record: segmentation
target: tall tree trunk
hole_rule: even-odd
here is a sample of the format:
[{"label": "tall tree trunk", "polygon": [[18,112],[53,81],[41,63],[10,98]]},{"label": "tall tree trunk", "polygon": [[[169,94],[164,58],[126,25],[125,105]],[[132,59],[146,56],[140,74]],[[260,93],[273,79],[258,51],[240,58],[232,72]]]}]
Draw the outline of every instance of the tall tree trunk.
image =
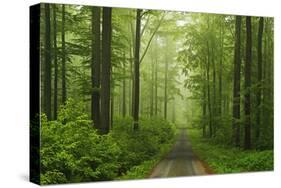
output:
[{"label": "tall tree trunk", "polygon": [[130,76],[129,83],[129,87],[128,91],[129,99],[128,98],[129,102],[128,101],[129,106],[128,111],[129,111],[129,115],[132,116],[132,110],[133,112],[132,108],[133,104],[132,105],[133,95],[132,93],[133,89],[134,76],[133,71],[133,59],[132,50],[133,46],[132,48],[132,44],[130,41],[129,50],[130,50],[129,53],[129,59],[130,57],[129,64],[129,68]]},{"label": "tall tree trunk", "polygon": [[154,115],[157,116],[158,114],[158,54],[157,45],[157,41],[156,39],[155,52],[155,63],[154,78],[155,80],[154,85],[155,93],[154,91],[155,95],[155,106],[154,111],[155,109]]},{"label": "tall tree trunk", "polygon": [[101,133],[105,134],[109,132],[110,126],[110,89],[111,67],[111,40],[112,28],[111,24],[112,16],[112,9],[107,7],[103,7],[102,38],[102,64],[101,85],[101,96],[100,94],[101,102],[101,113],[102,115],[100,119],[101,127]]},{"label": "tall tree trunk", "polygon": [[262,89],[262,41],[264,20],[262,16],[259,20],[258,38],[258,50],[257,48],[258,57],[257,61],[258,61],[257,71],[258,75],[257,82],[258,82],[257,93],[257,106],[256,123],[256,138],[258,141],[260,134],[260,125],[261,117],[260,119],[261,113],[261,107]]},{"label": "tall tree trunk", "polygon": [[[213,122],[213,135],[211,136],[215,136],[216,135],[217,121],[214,120],[216,120],[217,112],[217,106],[216,89],[216,68],[215,63],[214,46],[214,41],[212,41],[212,53],[211,58],[212,58],[213,74],[213,110],[212,114]],[[214,40],[213,38],[212,40]]]},{"label": "tall tree trunk", "polygon": [[154,58],[152,58],[151,63],[151,82],[150,86],[151,84],[150,88],[151,86],[150,91],[150,117],[153,117],[154,113],[154,107],[153,109],[154,105]]},{"label": "tall tree trunk", "polygon": [[176,121],[176,108],[175,110],[176,106],[176,101],[174,100],[176,100],[174,97],[173,102],[172,115],[172,123],[175,123]]},{"label": "tall tree trunk", "polygon": [[45,6],[45,32],[44,49],[45,55],[44,53],[45,59],[45,68],[44,89],[44,111],[46,114],[48,120],[51,120],[51,49],[50,30],[50,8],[49,4],[46,3]]},{"label": "tall tree trunk", "polygon": [[112,74],[113,75],[112,73],[114,72],[114,71],[113,67],[111,65],[111,70],[110,68],[111,72],[110,77],[111,81],[111,85],[110,100],[110,126],[109,128],[113,129],[113,123],[115,112],[114,110],[115,106],[114,107],[115,99],[114,93],[115,87],[115,80],[114,82]]},{"label": "tall tree trunk", "polygon": [[222,116],[222,99],[223,101],[222,96],[222,68],[223,70],[222,66],[224,58],[224,24],[223,26],[224,17],[221,22],[220,38],[221,42],[220,40],[221,45],[220,43],[220,49],[221,53],[220,54],[219,71],[219,91],[218,108],[218,114],[221,120]]},{"label": "tall tree trunk", "polygon": [[136,18],[136,34],[135,45],[134,64],[134,79],[134,93],[135,97],[134,98],[133,117],[134,122],[133,124],[133,128],[134,130],[138,130],[139,128],[139,108],[140,86],[140,74],[139,70],[140,58],[140,37],[141,19],[141,10],[139,9],[137,9]]},{"label": "tall tree trunk", "polygon": [[57,101],[58,93],[58,72],[57,55],[57,25],[56,10],[56,6],[55,4],[51,5],[53,6],[53,41],[54,41],[53,45],[54,51],[53,49],[54,65],[54,94],[53,103],[54,107],[53,112],[53,119],[56,120],[57,118],[57,117],[58,99]]},{"label": "tall tree trunk", "polygon": [[[123,78],[122,85],[123,90],[122,93],[122,116],[125,117],[126,115],[126,78]],[[123,75],[124,77],[126,73],[125,60],[125,54],[124,56],[123,71]]]},{"label": "tall tree trunk", "polygon": [[66,59],[65,55],[66,57],[65,44],[65,5],[62,5],[62,27],[61,34],[62,50],[62,103],[64,104],[66,100],[67,95],[66,88]]},{"label": "tall tree trunk", "polygon": [[213,133],[213,129],[212,112],[211,100],[210,91],[210,59],[209,44],[207,40],[207,98],[208,104],[209,120],[209,137],[212,137]]},{"label": "tall tree trunk", "polygon": [[245,116],[245,120],[244,149],[250,149],[251,147],[251,91],[250,93],[251,85],[251,74],[252,54],[252,42],[251,23],[251,17],[247,16],[246,19],[246,52],[245,71],[244,69],[245,77],[245,87],[244,106]]},{"label": "tall tree trunk", "polygon": [[98,7],[92,7],[91,12],[92,10],[92,20],[91,18],[92,24],[92,48],[91,53],[92,57],[91,70],[92,85],[91,106],[91,117],[93,121],[94,125],[97,129],[100,129],[100,74],[101,68],[100,66],[101,62],[100,53],[101,55],[100,34],[100,13],[100,8]]},{"label": "tall tree trunk", "polygon": [[164,118],[166,121],[167,117],[167,112],[168,96],[168,91],[167,93],[168,89],[168,60],[166,55],[165,60],[165,77],[164,86],[165,84],[164,88],[165,86],[164,91]]},{"label": "tall tree trunk", "polygon": [[135,102],[135,93],[134,95],[135,89],[135,84],[134,67],[134,63],[135,59],[134,59],[133,55],[135,52],[135,31],[133,25],[132,21],[131,23],[130,21],[130,29],[132,36],[132,42],[129,44],[131,45],[130,48],[130,59],[131,59],[130,63],[131,77],[132,80],[131,85],[132,83],[131,88],[131,103],[130,107],[131,107],[130,113],[133,118]]},{"label": "tall tree trunk", "polygon": [[235,29],[235,43],[234,62],[234,74],[233,99],[233,125],[232,123],[233,131],[233,142],[236,147],[240,147],[240,86],[241,58],[240,50],[241,44],[241,16],[236,16]]},{"label": "tall tree trunk", "polygon": [[[119,97],[117,101],[118,103],[118,107],[117,105],[118,108],[119,116],[122,116],[122,95],[123,97],[122,92],[123,91],[121,83],[120,84],[118,87],[119,91]],[[123,85],[123,82],[122,83]]]},{"label": "tall tree trunk", "polygon": [[207,108],[206,103],[207,99],[205,98],[207,98],[206,89],[206,73],[204,69],[203,74],[203,93],[202,108],[202,114],[204,121],[201,123],[203,123],[202,125],[203,137],[206,137],[206,121],[205,121],[207,113],[205,112],[207,112]]}]

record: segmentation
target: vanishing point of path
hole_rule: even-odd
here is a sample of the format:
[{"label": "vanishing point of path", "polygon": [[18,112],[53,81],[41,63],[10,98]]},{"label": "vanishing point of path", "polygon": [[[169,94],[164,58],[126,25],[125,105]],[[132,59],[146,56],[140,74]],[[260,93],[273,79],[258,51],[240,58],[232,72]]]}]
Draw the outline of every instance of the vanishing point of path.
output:
[{"label": "vanishing point of path", "polygon": [[200,175],[204,175],[208,174],[207,170],[203,165],[201,161],[193,154],[190,142],[189,141],[186,133],[188,129],[182,128],[179,130],[179,134],[175,144],[174,145],[171,150],[163,160],[159,162],[157,166],[155,167],[154,168],[149,178],[171,177],[187,176]]}]

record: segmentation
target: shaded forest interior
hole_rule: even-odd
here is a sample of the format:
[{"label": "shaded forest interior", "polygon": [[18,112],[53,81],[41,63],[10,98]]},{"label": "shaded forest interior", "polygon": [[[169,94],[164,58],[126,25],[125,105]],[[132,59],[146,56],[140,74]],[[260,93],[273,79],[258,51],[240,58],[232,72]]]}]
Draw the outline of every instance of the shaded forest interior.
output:
[{"label": "shaded forest interior", "polygon": [[[273,150],[273,29],[273,18],[177,12],[166,11],[83,6],[75,5],[41,4],[40,29],[41,87],[42,121],[42,162],[42,184],[115,179],[119,177],[135,178],[142,177],[173,143],[176,127],[187,127],[201,132],[198,141],[206,141],[232,148],[253,151]],[[59,152],[59,156],[52,154],[51,150]],[[66,162],[62,165],[58,160]],[[76,168],[85,169],[80,171]]]}]

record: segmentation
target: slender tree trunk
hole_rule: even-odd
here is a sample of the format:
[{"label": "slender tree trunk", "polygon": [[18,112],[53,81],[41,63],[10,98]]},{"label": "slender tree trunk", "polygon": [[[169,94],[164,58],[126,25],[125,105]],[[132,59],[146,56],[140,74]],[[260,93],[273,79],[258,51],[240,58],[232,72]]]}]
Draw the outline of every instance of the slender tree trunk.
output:
[{"label": "slender tree trunk", "polygon": [[206,73],[204,69],[203,76],[203,93],[202,108],[202,116],[204,120],[202,125],[203,137],[206,137],[206,121],[205,121],[207,113],[206,102],[207,101],[206,96],[207,98],[206,89]]},{"label": "slender tree trunk", "polygon": [[256,125],[256,139],[258,140],[260,136],[260,125],[261,117],[260,119],[261,113],[261,107],[262,89],[262,43],[264,19],[261,17],[259,20],[258,38],[258,47],[257,51],[258,55],[258,64],[257,68],[258,78],[257,83],[258,81],[257,96],[257,104]]},{"label": "slender tree trunk", "polygon": [[128,108],[129,112],[129,115],[132,116],[132,110],[133,112],[132,108],[133,104],[132,105],[133,95],[132,93],[133,89],[134,76],[133,71],[133,60],[132,49],[132,45],[130,41],[129,51],[130,49],[129,56],[130,57],[129,64],[130,73],[129,86],[129,90],[128,88],[129,94],[128,93],[129,97],[129,110]]},{"label": "slender tree trunk", "polygon": [[155,109],[154,115],[157,116],[158,114],[158,54],[157,47],[157,43],[156,41],[155,52],[155,68],[154,72],[155,70],[154,76],[155,74],[154,78],[155,77],[154,87],[155,91],[154,94],[155,92],[155,107],[154,111]]},{"label": "slender tree trunk", "polygon": [[53,119],[56,120],[57,118],[58,99],[57,101],[58,94],[58,72],[57,55],[57,25],[56,10],[56,6],[57,5],[53,4],[53,37],[54,44],[53,45],[54,51],[53,49],[54,65],[54,94],[53,103],[54,107],[53,112]]},{"label": "slender tree trunk", "polygon": [[176,108],[175,110],[176,106],[176,102],[174,97],[173,102],[172,115],[172,123],[175,123],[176,121]]},{"label": "slender tree trunk", "polygon": [[220,35],[221,43],[221,47],[220,45],[221,51],[220,55],[219,70],[219,98],[218,103],[219,101],[218,106],[218,114],[221,120],[222,116],[222,99],[223,101],[222,96],[222,70],[224,54],[224,30],[223,21],[222,19],[221,28]]},{"label": "slender tree trunk", "polygon": [[50,8],[49,4],[46,3],[45,6],[45,32],[44,49],[45,55],[44,53],[45,59],[45,67],[44,90],[44,107],[45,107],[44,111],[46,114],[48,120],[51,120],[51,52],[50,27]]},{"label": "slender tree trunk", "polygon": [[62,5],[62,28],[61,33],[62,49],[62,102],[64,105],[67,97],[66,84],[66,59],[65,55],[66,57],[65,44],[65,5]]},{"label": "slender tree trunk", "polygon": [[236,16],[235,31],[235,43],[234,62],[234,77],[233,96],[233,125],[232,123],[233,129],[233,142],[236,147],[240,147],[240,113],[240,86],[241,58],[240,50],[241,42],[241,16]]},{"label": "slender tree trunk", "polygon": [[122,93],[123,89],[122,90],[122,85],[120,85],[124,83],[122,81],[118,87],[119,91],[119,97],[117,103],[118,101],[117,105],[118,104],[117,108],[118,107],[119,116],[122,116],[122,95],[123,97]]},{"label": "slender tree trunk", "polygon": [[165,79],[164,83],[165,81],[164,86],[165,84],[164,88],[165,86],[164,91],[164,118],[166,121],[167,117],[167,112],[168,96],[168,91],[167,93],[168,87],[168,64],[167,55],[165,58]]},{"label": "slender tree trunk", "polygon": [[141,10],[139,9],[137,9],[136,18],[136,34],[135,45],[134,64],[134,84],[134,93],[135,97],[134,98],[133,117],[134,122],[133,124],[133,128],[134,130],[138,130],[139,128],[139,106],[140,88],[140,74],[139,70],[140,58],[140,37],[141,19]]},{"label": "slender tree trunk", "polygon": [[110,76],[111,82],[110,100],[110,125],[109,129],[113,129],[113,124],[115,112],[115,97],[114,93],[115,87],[115,81],[113,79],[113,75],[112,77],[114,70],[112,66],[111,66],[110,70],[111,72]]},{"label": "slender tree trunk", "polygon": [[110,105],[110,120],[111,130],[113,128],[113,124],[114,114],[114,100],[115,96],[114,96],[113,92],[111,92]]},{"label": "slender tree trunk", "polygon": [[101,67],[100,69],[101,60],[100,56],[101,52],[100,37],[100,8],[98,7],[94,7],[91,9],[92,13],[92,48],[91,52],[92,58],[91,70],[92,84],[91,106],[91,117],[93,121],[94,125],[97,129],[100,129],[100,75]]},{"label": "slender tree trunk", "polygon": [[211,58],[212,58],[213,74],[213,110],[212,114],[213,122],[213,135],[211,136],[215,136],[216,135],[217,121],[214,120],[216,120],[217,112],[217,106],[216,89],[216,69],[214,55],[215,57],[214,52],[214,45],[212,40],[212,51],[211,49],[212,53]]},{"label": "slender tree trunk", "polygon": [[213,133],[213,129],[212,112],[211,100],[210,91],[210,61],[209,44],[207,40],[207,98],[208,104],[209,120],[209,137],[212,137]]},{"label": "slender tree trunk", "polygon": [[153,117],[154,113],[154,107],[153,109],[154,105],[154,58],[152,58],[151,63],[151,82],[150,97],[150,117]]},{"label": "slender tree trunk", "polygon": [[251,95],[250,91],[251,87],[251,74],[252,54],[252,42],[251,23],[251,17],[247,16],[246,19],[246,52],[245,71],[244,69],[245,77],[245,87],[244,106],[245,116],[245,120],[244,149],[250,149],[251,147],[251,100]]},{"label": "slender tree trunk", "polygon": [[[126,115],[126,78],[123,78],[122,85],[123,85],[122,88],[123,88],[122,95],[122,116],[125,117]],[[123,71],[123,75],[124,77],[126,73],[125,60],[125,54],[124,56]]]},{"label": "slender tree trunk", "polygon": [[101,96],[100,94],[101,102],[101,114],[102,114],[100,119],[101,127],[101,133],[105,134],[109,132],[111,126],[110,125],[110,93],[111,95],[110,89],[111,67],[111,38],[112,28],[111,24],[112,16],[112,9],[107,7],[103,7],[102,38],[102,65],[101,86]]}]

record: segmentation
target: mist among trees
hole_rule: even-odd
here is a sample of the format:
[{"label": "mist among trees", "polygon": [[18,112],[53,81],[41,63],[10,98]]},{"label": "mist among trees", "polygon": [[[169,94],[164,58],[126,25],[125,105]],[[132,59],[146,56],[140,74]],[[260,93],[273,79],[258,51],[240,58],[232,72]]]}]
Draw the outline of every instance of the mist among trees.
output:
[{"label": "mist among trees", "polygon": [[[42,184],[121,179],[144,178],[172,146],[176,139],[180,129],[184,128],[189,136],[194,152],[212,168],[215,173],[272,170],[273,166],[273,60],[273,18],[165,11],[161,10],[150,10],[51,4],[41,4],[40,28],[41,102],[42,120],[41,139],[41,180]],[[221,157],[224,152],[225,158]]]}]

